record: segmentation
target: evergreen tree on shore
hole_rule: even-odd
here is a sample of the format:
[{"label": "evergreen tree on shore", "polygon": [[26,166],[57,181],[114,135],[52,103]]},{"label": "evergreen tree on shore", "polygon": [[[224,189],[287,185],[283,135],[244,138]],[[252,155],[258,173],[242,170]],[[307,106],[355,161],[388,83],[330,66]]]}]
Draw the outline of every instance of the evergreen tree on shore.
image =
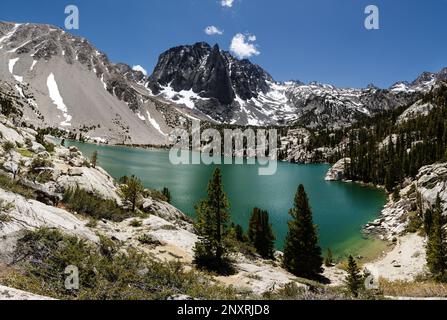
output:
[{"label": "evergreen tree on shore", "polygon": [[132,212],[135,212],[138,204],[138,202],[144,190],[144,187],[141,180],[137,177],[133,175],[130,177],[124,177],[119,180],[123,182],[123,184],[120,189],[124,200],[130,203]]},{"label": "evergreen tree on shore", "polygon": [[288,271],[297,276],[308,278],[316,278],[322,271],[323,260],[321,256],[321,249],[318,243],[317,229],[313,222],[312,213],[307,195],[303,185],[300,185],[296,194],[294,202],[294,207],[289,212],[293,219],[288,223],[289,229],[285,243],[284,252],[283,265]]},{"label": "evergreen tree on shore", "polygon": [[345,282],[346,286],[348,290],[354,297],[358,297],[360,289],[361,289],[362,285],[362,277],[360,273],[360,271],[352,255],[350,255],[348,259],[347,276]]},{"label": "evergreen tree on shore", "polygon": [[256,249],[259,254],[265,259],[273,259],[274,255],[274,244],[275,236],[274,236],[271,224],[269,222],[269,215],[267,211],[262,210],[258,208],[254,208],[249,224],[248,237],[250,241]]},{"label": "evergreen tree on shore", "polygon": [[221,172],[218,167],[214,173],[212,178],[209,182],[207,192],[208,196],[196,206],[197,217],[197,229],[199,236],[199,242],[195,244],[194,253],[195,253],[194,260],[195,264],[200,268],[202,268],[223,273],[227,272],[229,268],[228,260],[225,258],[226,250],[222,236],[226,233],[228,222],[230,218],[229,209],[229,204],[225,193],[223,187]]},{"label": "evergreen tree on shore", "polygon": [[171,203],[172,197],[170,191],[167,187],[164,187],[162,190],[162,195],[166,198],[166,202],[169,203]]},{"label": "evergreen tree on shore", "polygon": [[324,262],[325,266],[327,267],[331,267],[333,264],[333,257],[332,250],[329,248],[328,248]]},{"label": "evergreen tree on shore", "polygon": [[445,233],[443,229],[443,221],[441,201],[439,194],[436,201],[435,207],[433,211],[428,211],[426,215],[431,215],[429,227],[427,231],[428,236],[427,251],[427,264],[430,271],[434,278],[439,281],[446,280],[447,262],[446,250],[445,243]]},{"label": "evergreen tree on shore", "polygon": [[92,155],[91,160],[91,164],[93,168],[96,168],[98,158],[98,154],[97,150],[95,150]]}]

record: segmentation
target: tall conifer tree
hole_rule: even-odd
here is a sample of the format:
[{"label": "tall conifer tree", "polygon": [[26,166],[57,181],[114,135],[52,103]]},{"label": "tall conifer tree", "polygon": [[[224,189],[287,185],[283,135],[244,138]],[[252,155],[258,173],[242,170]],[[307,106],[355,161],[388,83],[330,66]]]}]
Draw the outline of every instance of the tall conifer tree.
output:
[{"label": "tall conifer tree", "polygon": [[254,208],[249,224],[248,236],[250,241],[256,249],[259,254],[265,259],[273,259],[274,255],[274,244],[275,236],[274,236],[271,224],[269,222],[269,215],[267,211],[262,210],[258,208]]},{"label": "tall conifer tree", "polygon": [[[438,194],[435,207],[431,214],[431,223],[427,231],[428,235],[427,252],[427,264],[429,269],[432,274],[437,280],[441,280],[445,279],[447,267],[447,260],[445,244],[445,233],[443,229],[443,222],[441,200]],[[426,214],[430,214],[429,210]]]},{"label": "tall conifer tree", "polygon": [[296,194],[294,202],[294,206],[289,212],[293,219],[289,223],[289,231],[285,242],[283,263],[284,267],[294,275],[307,278],[316,278],[322,271],[323,260],[321,256],[321,249],[318,243],[317,229],[313,222],[312,213],[307,195],[303,185],[300,185]]},{"label": "tall conifer tree", "polygon": [[208,196],[196,206],[196,210],[198,219],[197,224],[197,228],[200,240],[195,247],[195,263],[200,267],[218,271],[222,270],[225,263],[224,258],[226,251],[223,239],[223,235],[225,234],[230,216],[229,211],[229,204],[225,193],[223,187],[221,172],[218,167],[214,173],[212,178],[209,182],[207,192]]}]

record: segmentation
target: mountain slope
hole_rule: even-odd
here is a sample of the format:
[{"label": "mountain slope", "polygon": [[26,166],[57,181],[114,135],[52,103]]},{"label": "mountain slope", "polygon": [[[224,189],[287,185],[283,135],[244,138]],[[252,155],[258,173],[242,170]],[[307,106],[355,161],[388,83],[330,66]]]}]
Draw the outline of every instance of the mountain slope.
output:
[{"label": "mountain slope", "polygon": [[37,24],[20,24],[0,22],[0,89],[4,92],[17,96],[23,106],[23,120],[38,126],[52,126],[83,134],[94,140],[113,143],[162,145],[168,143],[168,134],[175,128],[182,127],[190,118],[221,124],[264,126],[269,125],[300,125],[309,128],[336,128],[348,126],[360,119],[402,106],[409,105],[417,101],[438,82],[447,78],[447,68],[436,74],[425,72],[412,83],[404,82],[397,83],[388,89],[380,89],[373,86],[363,89],[343,88],[317,83],[304,84],[300,82],[278,83],[263,69],[247,60],[238,60],[229,53],[204,43],[172,48],[161,55],[152,75],[148,77],[124,64],[115,64],[85,39],[72,35],[57,27]]},{"label": "mountain slope", "polygon": [[[39,126],[53,126],[76,132],[83,131],[93,139],[118,143],[151,144],[166,144],[168,134],[182,115],[174,109],[152,98],[150,90],[143,86],[144,75],[140,72],[131,70],[129,66],[111,63],[105,54],[101,53],[86,40],[69,34],[60,29],[47,25],[0,23],[0,79],[3,83],[3,91],[11,88],[23,101],[35,107],[25,110],[24,120]],[[39,116],[35,115],[38,110]]]}]

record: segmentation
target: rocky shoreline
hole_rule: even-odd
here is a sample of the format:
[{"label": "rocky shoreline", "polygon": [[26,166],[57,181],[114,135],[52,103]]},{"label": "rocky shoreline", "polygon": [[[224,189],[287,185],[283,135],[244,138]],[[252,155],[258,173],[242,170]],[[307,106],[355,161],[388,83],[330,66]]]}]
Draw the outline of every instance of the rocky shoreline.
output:
[{"label": "rocky shoreline", "polygon": [[[390,249],[372,262],[365,265],[367,269],[379,270],[380,276],[392,281],[414,281],[417,277],[426,274],[426,260],[425,256],[426,250],[426,236],[422,233],[423,215],[426,210],[433,207],[439,194],[442,201],[444,216],[447,212],[447,163],[436,163],[421,168],[414,179],[407,179],[402,185],[398,195],[388,195],[388,200],[380,214],[379,218],[365,225],[362,231],[366,237],[373,237],[389,243]],[[346,181],[344,171],[349,159],[340,159],[328,172],[326,180],[331,181]]]}]

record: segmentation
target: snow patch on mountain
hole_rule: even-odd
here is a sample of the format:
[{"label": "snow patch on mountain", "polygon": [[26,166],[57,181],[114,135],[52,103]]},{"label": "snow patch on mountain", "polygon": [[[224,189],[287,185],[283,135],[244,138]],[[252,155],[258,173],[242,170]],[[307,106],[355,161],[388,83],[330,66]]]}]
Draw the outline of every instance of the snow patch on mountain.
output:
[{"label": "snow patch on mountain", "polygon": [[26,98],[23,92],[23,90],[19,85],[15,85],[15,88],[22,98]]},{"label": "snow patch on mountain", "polygon": [[19,58],[13,58],[15,59],[10,59],[8,65],[9,71],[13,76],[16,80],[17,81],[21,83],[23,82],[23,77],[21,76],[16,75],[13,73],[14,67],[19,60]]},{"label": "snow patch on mountain", "polygon": [[153,127],[160,133],[164,136],[166,136],[166,134],[162,131],[160,126],[157,121],[153,118],[148,110],[146,111],[148,118],[148,120]]},{"label": "snow patch on mountain", "polygon": [[68,109],[64,102],[63,98],[60,94],[58,86],[53,73],[52,73],[48,76],[47,81],[47,85],[49,92],[49,96],[57,107],[58,110],[62,111],[65,120],[59,124],[62,126],[71,126],[71,124],[72,116],[68,114]]},{"label": "snow patch on mountain", "polygon": [[12,37],[20,26],[22,24],[15,24],[11,31],[1,38],[0,39],[0,44],[2,44],[0,47],[0,49],[3,49],[3,44],[2,43],[6,40]]},{"label": "snow patch on mountain", "polygon": [[145,117],[140,114],[142,113],[137,112],[139,113],[136,113],[137,117],[141,120],[144,121],[147,119]]},{"label": "snow patch on mountain", "polygon": [[33,60],[31,67],[30,66],[30,71],[33,71],[35,66],[36,66],[37,62],[37,60]]},{"label": "snow patch on mountain", "polygon": [[190,109],[195,109],[195,102],[198,100],[209,100],[209,99],[201,97],[191,89],[187,91],[185,90],[184,90],[177,92],[172,88],[170,84],[167,86],[163,86],[160,95],[170,101],[180,105],[184,105]]}]

